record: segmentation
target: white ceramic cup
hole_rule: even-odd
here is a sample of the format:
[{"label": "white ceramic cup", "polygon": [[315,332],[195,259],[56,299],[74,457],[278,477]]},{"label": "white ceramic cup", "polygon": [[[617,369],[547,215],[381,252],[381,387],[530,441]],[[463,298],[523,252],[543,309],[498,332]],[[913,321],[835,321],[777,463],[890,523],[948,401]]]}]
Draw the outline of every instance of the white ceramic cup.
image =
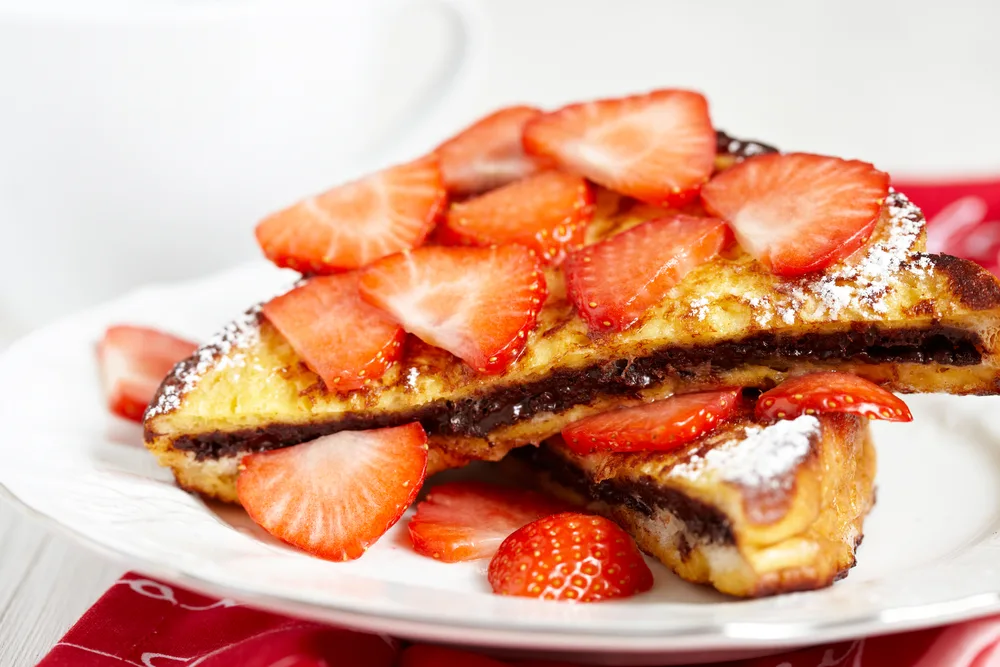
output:
[{"label": "white ceramic cup", "polygon": [[[387,128],[385,118],[407,119],[405,130],[464,85],[482,42],[474,4],[451,0],[0,0],[0,282],[0,339],[23,332],[65,312],[78,309],[150,281],[173,280],[203,274],[258,255],[251,232],[256,221],[273,210],[380,163],[386,148],[402,136],[401,128]],[[426,9],[435,9],[446,20],[451,48],[434,63],[434,48],[396,55],[388,28]],[[386,54],[405,56],[408,98],[394,94],[381,73]]]}]

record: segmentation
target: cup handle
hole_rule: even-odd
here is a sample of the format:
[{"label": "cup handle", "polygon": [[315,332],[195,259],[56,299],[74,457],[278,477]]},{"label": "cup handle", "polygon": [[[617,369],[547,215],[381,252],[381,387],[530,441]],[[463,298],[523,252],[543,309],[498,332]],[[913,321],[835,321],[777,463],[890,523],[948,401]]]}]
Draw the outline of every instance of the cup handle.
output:
[{"label": "cup handle", "polygon": [[444,63],[422,88],[410,105],[405,119],[396,120],[365,148],[364,154],[374,158],[363,160],[367,163],[385,164],[410,153],[408,143],[420,139],[429,122],[439,111],[453,101],[457,93],[464,88],[482,66],[486,39],[485,21],[480,0],[398,0],[391,4],[394,15],[405,4],[411,7],[416,5],[435,9],[447,18],[451,39],[450,53],[443,59]]}]

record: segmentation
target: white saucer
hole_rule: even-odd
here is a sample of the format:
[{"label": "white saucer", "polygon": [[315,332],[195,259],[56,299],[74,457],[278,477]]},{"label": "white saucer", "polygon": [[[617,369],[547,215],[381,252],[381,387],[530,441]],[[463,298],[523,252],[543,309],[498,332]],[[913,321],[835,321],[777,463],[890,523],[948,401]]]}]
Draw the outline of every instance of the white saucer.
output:
[{"label": "white saucer", "polygon": [[403,520],[358,562],[337,564],[320,561],[277,544],[249,522],[239,509],[208,505],[179,489],[141,446],[141,427],[111,418],[102,401],[93,346],[110,323],[149,324],[194,338],[204,338],[251,304],[289,285],[292,278],[260,262],[207,279],[147,289],[65,320],[13,344],[0,359],[0,485],[40,517],[142,571],[177,584],[301,616],[399,636],[504,650],[553,651],[573,659],[626,664],[681,664],[772,652],[778,649],[946,623],[1000,611],[1000,398],[914,396],[907,399],[916,418],[912,424],[875,424],[879,453],[878,504],[866,524],[858,565],[847,578],[827,590],[739,602],[680,581],[660,565],[651,562],[657,581],[652,592],[626,601],[577,606],[492,596],[484,575],[486,563],[445,564],[421,557],[410,550]]}]

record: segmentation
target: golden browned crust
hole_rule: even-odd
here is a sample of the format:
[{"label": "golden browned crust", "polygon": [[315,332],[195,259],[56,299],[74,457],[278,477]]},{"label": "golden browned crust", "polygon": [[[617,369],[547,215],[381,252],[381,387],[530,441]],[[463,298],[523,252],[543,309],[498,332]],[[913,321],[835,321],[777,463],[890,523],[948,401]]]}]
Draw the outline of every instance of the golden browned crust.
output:
[{"label": "golden browned crust", "polygon": [[933,264],[935,268],[946,276],[950,287],[949,293],[964,306],[975,311],[981,311],[1000,308],[1000,285],[994,275],[973,261],[943,254],[931,254],[926,256]]}]

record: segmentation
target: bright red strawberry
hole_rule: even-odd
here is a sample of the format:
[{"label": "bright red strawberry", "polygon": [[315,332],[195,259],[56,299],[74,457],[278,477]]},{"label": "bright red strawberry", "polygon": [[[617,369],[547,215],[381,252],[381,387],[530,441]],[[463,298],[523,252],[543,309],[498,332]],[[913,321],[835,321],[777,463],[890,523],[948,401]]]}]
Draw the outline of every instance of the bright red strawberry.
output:
[{"label": "bright red strawberry", "polygon": [[144,412],[163,380],[175,364],[192,355],[198,346],[194,343],[154,329],[124,325],[109,327],[102,340],[98,343],[97,352],[100,373],[109,409],[115,414],[124,418],[141,422]]},{"label": "bright red strawberry", "polygon": [[566,507],[539,494],[521,489],[477,482],[455,482],[436,486],[417,507],[417,512],[410,520],[408,528],[415,551],[423,555],[447,562],[454,562],[487,558],[493,555],[503,540],[517,529],[534,520],[564,511]]},{"label": "bright red strawberry", "polygon": [[534,521],[511,534],[501,545],[488,567],[488,578],[495,593],[555,600],[587,602],[626,597],[649,590],[653,583],[652,574],[631,537],[613,522],[598,516],[568,512]]},{"label": "bright red strawberry", "polygon": [[540,168],[540,161],[525,154],[521,141],[523,128],[528,121],[540,115],[541,111],[533,107],[515,106],[499,110],[481,119],[441,145],[436,151],[440,161],[442,176],[449,192],[456,195],[467,195],[480,193],[506,184],[537,172]]},{"label": "bright red strawberry", "polygon": [[532,120],[524,129],[524,146],[530,154],[551,158],[564,168],[615,191],[658,205],[677,205],[692,200],[713,172],[717,138],[710,119],[706,99],[698,93],[681,90],[660,90],[646,94],[571,105]]},{"label": "bright red strawberry", "polygon": [[761,419],[790,419],[805,414],[829,413],[833,412],[858,414],[866,417],[891,421],[912,421],[912,415],[906,404],[896,396],[868,380],[844,372],[819,372],[791,378],[761,395],[757,401],[756,410],[757,417]]},{"label": "bright red strawberry", "polygon": [[295,446],[245,456],[241,462],[237,485],[238,498],[251,518],[272,535],[321,558],[340,561],[358,558],[399,519],[415,498],[424,480],[427,462],[427,436],[418,422],[405,426],[357,432],[344,431]]},{"label": "bright red strawberry", "polygon": [[868,240],[876,224],[883,201],[888,194],[889,176],[865,162],[808,154],[770,154],[751,158],[715,176],[702,190],[702,199],[707,209],[728,222],[744,250],[778,275],[795,276],[821,270],[853,253]]},{"label": "bright red strawberry", "polygon": [[319,375],[329,390],[348,391],[362,387],[366,381],[379,378],[401,354],[405,333],[401,327],[380,310],[361,300],[358,294],[359,272],[350,272],[344,274],[314,277],[286,294],[274,298],[263,307],[264,314],[311,369]]},{"label": "bright red strawberry", "polygon": [[404,650],[400,656],[399,667],[505,667],[506,664],[481,655],[461,650],[425,644],[415,644]]},{"label": "bright red strawberry", "polygon": [[436,158],[425,158],[387,169],[308,198],[265,219],[256,229],[257,239],[267,258],[279,266],[288,267],[307,274],[323,274],[358,268],[384,256],[420,245],[430,232],[446,203],[446,195]]},{"label": "bright red strawberry", "polygon": [[426,247],[392,256],[375,263],[362,273],[360,291],[362,298],[389,313],[408,331],[430,344],[449,351],[481,373],[500,373],[521,354],[547,294],[544,276],[531,252],[522,246],[510,245],[487,248],[462,248]]},{"label": "bright red strawberry", "polygon": [[560,264],[568,252],[582,247],[586,225],[593,216],[594,198],[591,188],[584,178],[554,171],[548,171],[510,184],[465,202],[455,204],[451,207],[443,233],[444,238],[455,244],[486,246],[497,244],[518,243],[531,249],[548,264]]},{"label": "bright red strawberry", "polygon": [[620,452],[641,451],[662,451],[676,448],[712,431],[729,418],[740,404],[740,389],[728,389],[679,395],[644,405],[619,409],[591,416],[571,424],[562,430],[562,436],[567,446],[577,453],[586,454],[599,450]]},{"label": "bright red strawberry", "polygon": [[729,241],[728,229],[721,220],[683,215],[674,215],[647,222],[571,254],[564,263],[568,296],[592,331],[620,331],[632,327],[651,306],[661,303],[671,288],[683,279],[689,271],[716,256]]}]

